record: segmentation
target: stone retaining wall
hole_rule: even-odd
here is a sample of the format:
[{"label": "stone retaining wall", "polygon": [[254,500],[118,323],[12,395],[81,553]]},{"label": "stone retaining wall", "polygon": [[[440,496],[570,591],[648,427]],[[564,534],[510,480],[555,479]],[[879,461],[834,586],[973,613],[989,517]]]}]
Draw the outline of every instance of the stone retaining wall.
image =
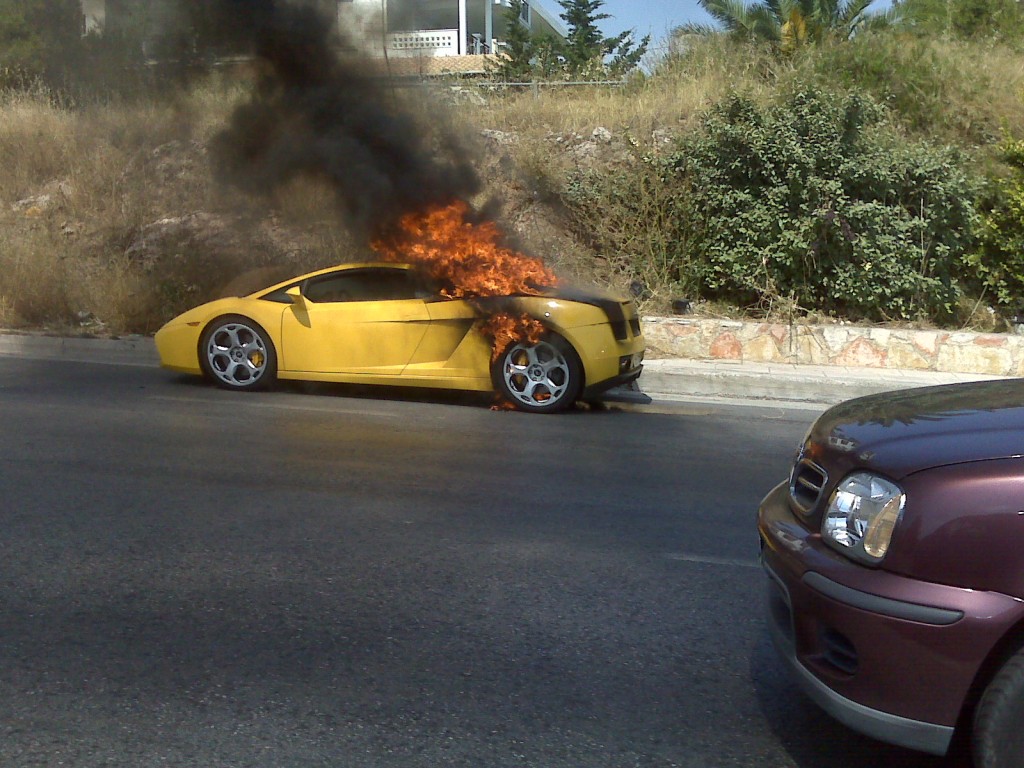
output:
[{"label": "stone retaining wall", "polygon": [[671,357],[712,360],[729,360],[972,373],[1024,377],[1024,336],[1011,334],[913,330],[841,325],[814,325],[744,322],[713,319],[645,317],[642,324],[650,357]]}]

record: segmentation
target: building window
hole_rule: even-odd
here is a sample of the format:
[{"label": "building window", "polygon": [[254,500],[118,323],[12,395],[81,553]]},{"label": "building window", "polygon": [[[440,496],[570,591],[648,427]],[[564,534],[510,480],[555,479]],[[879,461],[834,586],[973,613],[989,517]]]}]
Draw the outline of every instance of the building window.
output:
[{"label": "building window", "polygon": [[531,17],[531,9],[529,3],[524,0],[522,4],[521,9],[520,18],[522,22],[529,26],[531,22],[530,15]]}]

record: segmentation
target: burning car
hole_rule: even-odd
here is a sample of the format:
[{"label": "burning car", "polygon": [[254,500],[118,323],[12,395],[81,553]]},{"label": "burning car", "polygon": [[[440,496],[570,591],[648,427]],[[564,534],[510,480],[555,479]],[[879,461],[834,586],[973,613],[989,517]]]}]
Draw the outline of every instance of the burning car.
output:
[{"label": "burning car", "polygon": [[762,561],[768,576],[769,623],[775,644],[810,697],[844,724],[881,740],[936,754],[945,754],[956,731],[970,736],[977,765],[994,768],[1024,765],[1024,418],[1024,381],[1008,380],[908,390],[852,400],[826,411],[812,426],[800,448],[789,479],[770,492],[760,505],[758,520]]},{"label": "burning car", "polygon": [[191,374],[203,374],[220,386],[235,390],[255,390],[269,385],[275,378],[497,392],[522,411],[557,412],[580,399],[596,398],[603,390],[635,380],[641,374],[644,342],[634,302],[607,295],[563,289],[538,289],[531,294],[453,296],[451,285],[441,285],[413,265],[380,262],[343,265],[302,275],[246,296],[220,299],[197,307],[171,320],[155,335],[162,366]]},{"label": "burning car", "polygon": [[523,411],[554,412],[640,376],[644,343],[633,301],[564,288],[544,262],[513,245],[519,239],[501,231],[495,218],[506,204],[486,186],[477,166],[490,154],[484,146],[467,140],[422,93],[398,98],[392,82],[357,57],[338,53],[362,48],[313,3],[261,3],[249,13],[237,14],[237,3],[212,3],[214,16],[231,26],[237,40],[245,40],[259,64],[253,68],[249,97],[240,101],[207,148],[214,177],[222,184],[264,199],[272,208],[299,183],[328,191],[339,221],[357,248],[374,251],[364,262],[309,273],[246,296],[223,299],[195,308],[170,321],[155,337],[163,366],[206,376],[225,388],[241,390],[259,389],[277,378],[494,391]]}]

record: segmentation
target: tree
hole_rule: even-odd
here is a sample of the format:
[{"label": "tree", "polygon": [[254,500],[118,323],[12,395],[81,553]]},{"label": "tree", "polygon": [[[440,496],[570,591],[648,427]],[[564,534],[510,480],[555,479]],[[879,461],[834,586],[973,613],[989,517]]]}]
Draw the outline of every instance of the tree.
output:
[{"label": "tree", "polygon": [[984,36],[998,37],[1006,39],[1020,39],[1024,34],[1024,14],[1016,0],[896,0],[891,9],[898,26],[911,29],[929,35],[940,34],[953,37],[974,38]]},{"label": "tree", "polygon": [[58,83],[73,67],[82,50],[82,16],[80,0],[0,0],[0,71],[4,80],[16,82],[40,78],[52,83]]},{"label": "tree", "polygon": [[511,4],[505,11],[506,31],[501,52],[497,63],[489,67],[489,77],[507,82],[527,82],[533,79],[534,71],[534,59],[537,52],[535,39],[531,32],[520,20],[524,5],[524,0],[511,0]]},{"label": "tree", "polygon": [[721,28],[707,25],[685,25],[682,30],[687,33],[708,34],[723,32],[734,37],[772,42],[785,51],[791,51],[805,44],[821,42],[827,38],[849,39],[859,30],[871,22],[888,17],[869,13],[868,8],[875,0],[760,0],[749,5],[741,0],[698,0],[699,4],[717,21]]},{"label": "tree", "polygon": [[610,76],[620,76],[636,67],[645,53],[650,41],[650,36],[646,36],[637,44],[633,38],[633,31],[629,30],[613,37],[604,37],[596,22],[612,17],[608,14],[599,12],[605,0],[558,0],[564,11],[559,17],[566,22],[569,32],[563,48],[566,72],[570,77],[588,79]]},{"label": "tree", "polygon": [[535,55],[533,59],[535,76],[545,80],[557,79],[565,69],[564,42],[560,36],[548,34],[541,34],[534,38]]}]

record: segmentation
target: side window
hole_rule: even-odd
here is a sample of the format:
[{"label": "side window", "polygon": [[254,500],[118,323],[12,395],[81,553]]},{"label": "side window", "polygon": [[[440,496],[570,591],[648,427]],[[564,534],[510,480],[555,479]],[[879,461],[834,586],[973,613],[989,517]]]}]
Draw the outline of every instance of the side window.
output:
[{"label": "side window", "polygon": [[353,300],[352,285],[352,275],[332,275],[313,279],[307,284],[303,292],[306,299],[316,303],[340,302]]},{"label": "side window", "polygon": [[304,291],[305,299],[315,303],[398,300],[418,298],[421,294],[412,275],[405,270],[387,269],[375,270],[356,270],[328,275],[310,280]]},{"label": "side window", "polygon": [[295,286],[297,284],[293,284],[276,290],[261,297],[264,300],[285,304],[291,304],[291,298],[286,294],[287,290]]}]

